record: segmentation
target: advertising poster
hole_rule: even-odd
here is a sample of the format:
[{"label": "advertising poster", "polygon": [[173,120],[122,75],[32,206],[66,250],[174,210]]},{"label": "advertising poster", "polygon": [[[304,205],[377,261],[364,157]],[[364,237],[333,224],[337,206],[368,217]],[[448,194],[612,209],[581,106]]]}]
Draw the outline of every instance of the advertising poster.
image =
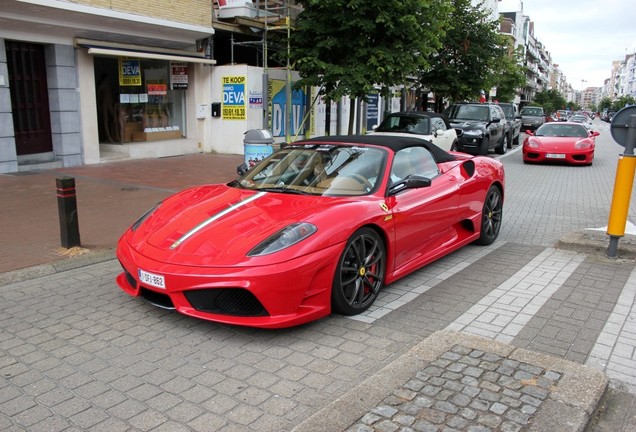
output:
[{"label": "advertising poster", "polygon": [[261,91],[250,91],[249,94],[249,108],[252,109],[262,109],[263,107],[263,95]]},{"label": "advertising poster", "polygon": [[141,86],[142,82],[141,77],[140,63],[139,59],[132,58],[126,57],[118,57],[119,69],[119,86]]},{"label": "advertising poster", "polygon": [[229,120],[246,120],[246,76],[226,76],[222,78],[223,97],[222,108],[222,118]]},{"label": "advertising poster", "polygon": [[[278,80],[270,79],[268,87],[269,100],[272,104],[268,107],[269,115],[269,125],[274,137],[282,137],[286,136],[287,121],[286,108],[286,80]],[[305,91],[301,90],[292,90],[292,98],[290,135],[304,134],[304,127],[300,130],[301,124],[305,113],[306,97]]]},{"label": "advertising poster", "polygon": [[188,89],[188,66],[187,62],[181,62],[171,61],[171,77],[170,81],[172,90],[181,89]]},{"label": "advertising poster", "polygon": [[367,120],[366,127],[367,131],[371,131],[373,127],[379,124],[379,96],[376,92],[376,94],[368,94],[367,97],[368,102],[367,103]]}]

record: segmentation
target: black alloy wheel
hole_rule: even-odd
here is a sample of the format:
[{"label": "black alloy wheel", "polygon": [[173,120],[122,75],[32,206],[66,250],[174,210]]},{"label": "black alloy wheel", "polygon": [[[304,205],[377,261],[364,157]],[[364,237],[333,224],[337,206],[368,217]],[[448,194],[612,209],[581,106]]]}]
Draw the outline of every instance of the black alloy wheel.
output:
[{"label": "black alloy wheel", "polygon": [[477,239],[476,243],[482,245],[489,245],[493,243],[498,236],[502,222],[503,201],[501,192],[498,187],[493,185],[489,189],[484,202],[482,211],[481,232],[479,239]]},{"label": "black alloy wheel", "polygon": [[343,315],[353,315],[361,313],[370,307],[378,296],[380,290],[383,286],[386,268],[386,255],[384,242],[376,231],[367,227],[357,230],[349,239],[339,260],[332,287],[332,307],[334,312]]}]

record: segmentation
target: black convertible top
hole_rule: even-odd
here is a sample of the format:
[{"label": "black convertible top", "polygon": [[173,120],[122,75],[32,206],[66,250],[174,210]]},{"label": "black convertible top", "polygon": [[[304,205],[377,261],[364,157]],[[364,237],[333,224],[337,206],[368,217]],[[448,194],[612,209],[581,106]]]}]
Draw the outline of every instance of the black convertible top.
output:
[{"label": "black convertible top", "polygon": [[452,161],[456,160],[455,156],[448,153],[427,140],[416,138],[396,136],[378,135],[369,134],[371,135],[341,135],[317,137],[300,141],[293,144],[325,144],[329,143],[340,144],[367,144],[385,147],[395,152],[408,147],[424,147],[432,153],[435,160],[439,163]]}]

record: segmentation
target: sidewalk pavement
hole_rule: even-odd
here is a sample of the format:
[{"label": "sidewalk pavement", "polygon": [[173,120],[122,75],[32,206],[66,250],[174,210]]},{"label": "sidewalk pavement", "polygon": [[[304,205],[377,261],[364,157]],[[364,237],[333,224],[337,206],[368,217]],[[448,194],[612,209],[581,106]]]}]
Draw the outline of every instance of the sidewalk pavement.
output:
[{"label": "sidewalk pavement", "polygon": [[[296,427],[295,431],[412,431],[447,430],[490,431],[584,431],[593,416],[607,388],[608,380],[602,372],[562,359],[522,349],[479,337],[441,330],[428,337],[420,344]],[[0,184],[4,198],[0,213],[4,229],[0,244],[0,286],[11,283],[13,279],[25,279],[114,258],[113,250],[119,237],[136,218],[158,201],[181,189],[199,184],[230,181],[236,177],[236,168],[244,158],[239,155],[208,155],[201,154],[159,159],[121,161],[80,167],[0,175]],[[65,249],[61,247],[55,180],[65,176],[75,177],[81,248]]]},{"label": "sidewalk pavement", "polygon": [[[190,186],[207,183],[227,182],[236,178],[236,167],[243,162],[243,155],[222,155],[196,154],[177,157],[120,161],[91,165],[34,172],[30,171],[0,175],[0,188],[3,198],[0,210],[3,232],[0,238],[0,273],[61,261],[68,257],[90,251],[94,253],[112,250],[119,238],[130,225],[149,208],[168,195]],[[60,236],[60,221],[56,193],[56,179],[65,176],[75,178],[77,201],[78,222],[82,249],[76,248],[70,250],[62,248]]]}]

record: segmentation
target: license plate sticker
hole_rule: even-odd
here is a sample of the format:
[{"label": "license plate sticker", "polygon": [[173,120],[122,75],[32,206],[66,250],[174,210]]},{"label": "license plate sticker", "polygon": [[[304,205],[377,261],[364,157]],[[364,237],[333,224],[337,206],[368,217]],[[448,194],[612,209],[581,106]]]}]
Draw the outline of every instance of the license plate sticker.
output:
[{"label": "license plate sticker", "polygon": [[162,289],[166,289],[165,281],[165,277],[163,275],[159,275],[155,274],[139,269],[138,271],[139,279],[142,284],[146,284],[154,287]]},{"label": "license plate sticker", "polygon": [[561,159],[565,159],[566,157],[566,155],[564,154],[546,154],[547,159],[548,158]]}]

